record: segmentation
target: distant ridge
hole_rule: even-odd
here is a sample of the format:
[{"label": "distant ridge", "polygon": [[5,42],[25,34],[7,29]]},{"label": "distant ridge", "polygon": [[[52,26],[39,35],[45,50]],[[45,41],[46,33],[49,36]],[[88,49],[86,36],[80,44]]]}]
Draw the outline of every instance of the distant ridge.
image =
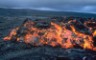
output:
[{"label": "distant ridge", "polygon": [[30,16],[34,15],[47,16],[70,16],[83,17],[96,17],[96,14],[87,13],[83,13],[73,12],[68,12],[64,11],[66,12],[53,11],[43,11],[39,10],[27,9],[10,9],[0,8],[0,16]]}]

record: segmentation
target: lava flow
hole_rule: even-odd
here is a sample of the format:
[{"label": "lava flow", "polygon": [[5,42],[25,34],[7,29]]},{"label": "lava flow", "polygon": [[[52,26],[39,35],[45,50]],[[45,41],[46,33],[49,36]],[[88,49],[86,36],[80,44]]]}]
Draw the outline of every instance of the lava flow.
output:
[{"label": "lava flow", "polygon": [[[53,47],[60,46],[63,48],[70,48],[79,47],[85,49],[87,49],[91,50],[96,51],[96,46],[93,44],[96,43],[94,39],[92,38],[96,37],[96,28],[95,30],[93,29],[90,30],[90,28],[93,28],[88,26],[87,27],[87,23],[82,23],[82,24],[77,21],[73,20],[74,21],[70,21],[67,23],[59,22],[61,23],[51,22],[49,23],[51,24],[47,24],[47,22],[39,22],[35,22],[31,20],[26,20],[22,25],[13,29],[12,30],[8,36],[4,37],[5,42],[6,41],[10,40],[10,41],[12,40],[20,42],[25,42],[23,43],[30,44],[36,46],[38,46],[49,45]],[[41,25],[41,26],[39,25],[38,27],[38,24],[42,24]],[[44,25],[42,25],[43,24],[44,23]]]}]

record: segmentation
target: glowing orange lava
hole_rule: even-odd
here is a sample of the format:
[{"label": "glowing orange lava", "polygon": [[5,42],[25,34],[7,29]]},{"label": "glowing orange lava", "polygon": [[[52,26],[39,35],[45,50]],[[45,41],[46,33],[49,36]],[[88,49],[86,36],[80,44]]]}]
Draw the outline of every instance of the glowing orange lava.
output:
[{"label": "glowing orange lava", "polygon": [[[23,27],[18,27],[12,30],[10,33],[7,37],[4,37],[4,40],[14,40],[13,38],[15,37],[15,41],[16,39],[18,42],[21,41],[25,42],[27,44],[31,44],[36,46],[49,45],[53,46],[54,47],[59,45],[60,46],[63,48],[72,48],[76,46],[77,45],[78,45],[83,48],[86,49],[95,50],[96,52],[96,49],[94,45],[93,46],[93,42],[94,42],[92,38],[93,38],[94,35],[95,37],[96,35],[96,30],[92,33],[93,35],[92,37],[92,35],[85,34],[75,29],[77,28],[73,25],[71,25],[68,23],[70,26],[69,25],[70,29],[68,29],[67,30],[66,25],[62,25],[65,23],[61,24],[59,24],[52,22],[51,21],[51,25],[50,27],[46,29],[42,28],[38,28],[34,26],[35,23],[31,21],[29,21],[25,23],[21,26]],[[16,32],[20,31],[19,32],[19,33]]]}]

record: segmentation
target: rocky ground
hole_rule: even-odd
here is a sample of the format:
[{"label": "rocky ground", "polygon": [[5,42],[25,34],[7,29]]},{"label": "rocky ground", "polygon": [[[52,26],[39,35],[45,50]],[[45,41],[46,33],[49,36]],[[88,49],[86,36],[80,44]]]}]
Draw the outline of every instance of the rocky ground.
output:
[{"label": "rocky ground", "polygon": [[96,52],[88,50],[74,48],[70,49],[64,49],[59,47],[43,46],[39,46],[39,47],[27,45],[24,43],[15,42],[7,41],[3,41],[3,37],[5,37],[9,33],[11,29],[22,24],[22,22],[27,18],[25,17],[0,17],[0,60],[96,60]]}]

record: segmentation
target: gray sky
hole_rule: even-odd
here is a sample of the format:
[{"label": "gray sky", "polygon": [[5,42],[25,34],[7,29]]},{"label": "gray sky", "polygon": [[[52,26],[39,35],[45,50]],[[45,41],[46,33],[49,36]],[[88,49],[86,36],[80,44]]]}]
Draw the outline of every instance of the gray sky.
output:
[{"label": "gray sky", "polygon": [[0,0],[0,8],[16,8],[23,9],[21,8],[26,9],[28,9],[26,8],[31,9],[43,10],[58,11],[72,11],[81,12],[96,13],[96,0]]}]

